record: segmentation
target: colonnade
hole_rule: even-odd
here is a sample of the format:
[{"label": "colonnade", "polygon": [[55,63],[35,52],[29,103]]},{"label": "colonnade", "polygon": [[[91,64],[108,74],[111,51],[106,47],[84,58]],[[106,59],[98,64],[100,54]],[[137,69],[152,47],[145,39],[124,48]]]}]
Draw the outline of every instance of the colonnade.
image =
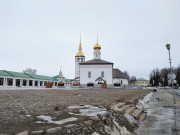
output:
[{"label": "colonnade", "polygon": [[53,87],[57,86],[57,82],[46,80],[39,80],[31,79],[23,78],[25,79],[19,78],[12,78],[0,77],[0,86],[7,86],[22,87],[46,87],[47,82],[48,83],[52,83],[52,87]]}]

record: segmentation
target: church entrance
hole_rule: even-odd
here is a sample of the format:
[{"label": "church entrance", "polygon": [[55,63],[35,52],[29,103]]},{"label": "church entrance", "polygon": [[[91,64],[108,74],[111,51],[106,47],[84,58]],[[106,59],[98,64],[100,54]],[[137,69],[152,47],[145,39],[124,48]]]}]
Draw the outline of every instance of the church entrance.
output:
[{"label": "church entrance", "polygon": [[97,85],[98,88],[107,88],[107,85],[105,80],[103,79],[101,78],[103,77],[98,77],[95,81]]}]

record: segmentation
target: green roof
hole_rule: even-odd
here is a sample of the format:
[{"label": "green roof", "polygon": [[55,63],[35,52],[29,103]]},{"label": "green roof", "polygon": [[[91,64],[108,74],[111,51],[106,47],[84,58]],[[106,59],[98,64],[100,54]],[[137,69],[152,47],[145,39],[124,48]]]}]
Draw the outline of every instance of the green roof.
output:
[{"label": "green roof", "polygon": [[44,76],[40,75],[32,74],[26,74],[28,75],[35,79],[42,80],[47,80],[54,81],[53,77]]},{"label": "green roof", "polygon": [[10,74],[14,77],[27,78],[32,78],[30,76],[24,73],[17,72],[11,71],[7,71],[3,70],[6,72]]},{"label": "green roof", "polygon": [[57,75],[52,78],[56,81],[60,78],[59,75]]},{"label": "green roof", "polygon": [[42,80],[57,81],[57,78],[47,76],[32,74],[31,74],[16,72],[12,71],[0,70],[0,76],[14,77],[21,78],[35,79]]},{"label": "green roof", "polygon": [[0,76],[13,76],[7,72],[3,70],[0,70]]}]

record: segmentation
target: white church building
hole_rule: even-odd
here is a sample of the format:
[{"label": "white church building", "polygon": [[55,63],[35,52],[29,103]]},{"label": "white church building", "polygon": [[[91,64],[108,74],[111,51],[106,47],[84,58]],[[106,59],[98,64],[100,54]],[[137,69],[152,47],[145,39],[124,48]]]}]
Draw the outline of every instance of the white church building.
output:
[{"label": "white church building", "polygon": [[81,40],[80,42],[78,52],[76,53],[75,60],[75,80],[78,81],[79,81],[81,87],[91,87],[108,88],[119,87],[123,85],[127,85],[128,83],[128,76],[120,71],[119,69],[113,69],[113,67],[114,63],[106,61],[101,59],[101,54],[100,49],[101,51],[101,47],[99,44],[97,39],[97,43],[96,43],[93,48],[94,50],[94,58],[91,60],[85,61],[85,56],[83,52],[82,53],[82,49]]}]

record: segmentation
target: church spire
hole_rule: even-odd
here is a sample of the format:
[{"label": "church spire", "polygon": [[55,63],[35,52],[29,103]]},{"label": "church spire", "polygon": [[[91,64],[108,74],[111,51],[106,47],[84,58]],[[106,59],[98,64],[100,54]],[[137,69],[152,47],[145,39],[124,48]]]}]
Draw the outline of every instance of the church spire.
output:
[{"label": "church spire", "polygon": [[82,51],[81,36],[81,33],[80,35],[80,41],[78,49],[78,52],[76,54],[77,57],[85,56],[84,55]]},{"label": "church spire", "polygon": [[62,78],[63,76],[61,69],[61,66],[60,68],[59,77]]},{"label": "church spire", "polygon": [[81,37],[81,33],[80,35],[80,39],[79,48],[79,52],[83,51],[82,50]]},{"label": "church spire", "polygon": [[98,42],[98,34],[97,36],[97,44]]}]

